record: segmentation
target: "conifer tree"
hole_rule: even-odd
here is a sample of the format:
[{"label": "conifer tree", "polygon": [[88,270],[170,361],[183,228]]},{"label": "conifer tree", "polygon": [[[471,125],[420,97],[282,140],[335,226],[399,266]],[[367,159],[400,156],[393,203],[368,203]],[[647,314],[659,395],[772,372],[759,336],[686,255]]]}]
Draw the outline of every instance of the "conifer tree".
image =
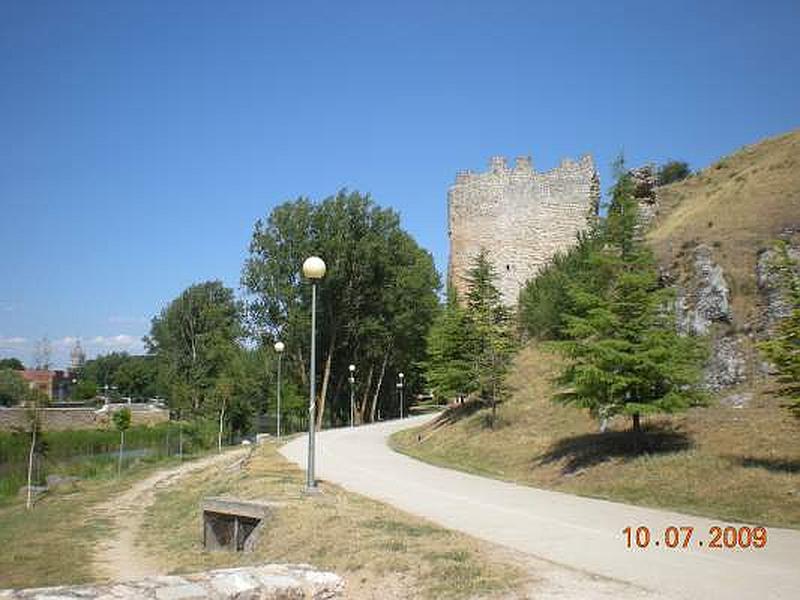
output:
[{"label": "conifer tree", "polygon": [[777,324],[774,334],[770,339],[760,344],[760,348],[770,362],[774,364],[778,373],[778,379],[782,386],[782,391],[791,401],[790,407],[794,410],[796,415],[800,417],[800,276],[797,272],[797,261],[793,260],[789,254],[788,245],[784,242],[777,246],[778,256],[772,268],[778,275],[787,292],[788,299],[791,304],[791,312]]},{"label": "conifer tree", "polygon": [[694,385],[699,379],[704,347],[696,338],[678,335],[674,322],[674,315],[669,308],[669,292],[661,287],[654,257],[636,235],[636,207],[629,175],[620,174],[614,189],[604,232],[605,244],[595,257],[593,266],[608,282],[605,289],[589,288],[574,284],[568,290],[574,312],[566,317],[568,340],[559,346],[571,361],[559,376],[559,383],[565,388],[556,399],[590,409],[594,416],[605,419],[620,413],[632,417],[632,430],[641,431],[640,418],[642,414],[679,411],[702,399]]},{"label": "conifer tree", "polygon": [[474,354],[475,338],[471,322],[467,319],[465,310],[459,304],[455,288],[449,287],[446,304],[437,316],[427,336],[427,360],[425,364],[426,379],[435,394],[448,398],[467,395],[476,390],[476,380]]},{"label": "conifer tree", "polygon": [[506,391],[504,383],[514,346],[511,331],[511,316],[509,310],[503,305],[500,292],[495,284],[496,274],[485,249],[481,249],[468,272],[467,315],[475,335],[474,354],[475,373],[477,377],[477,388],[482,398],[489,398],[492,408],[491,426],[495,424],[497,400],[503,397]]}]

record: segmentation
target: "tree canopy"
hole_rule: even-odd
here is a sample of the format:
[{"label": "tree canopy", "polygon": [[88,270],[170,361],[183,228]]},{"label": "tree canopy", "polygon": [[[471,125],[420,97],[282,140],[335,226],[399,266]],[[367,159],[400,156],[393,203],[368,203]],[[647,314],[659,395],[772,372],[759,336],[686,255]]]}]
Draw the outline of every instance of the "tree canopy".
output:
[{"label": "tree canopy", "polygon": [[[320,415],[330,420],[343,420],[349,412],[349,401],[345,402],[348,364],[356,364],[359,414],[363,420],[374,420],[380,401],[387,405],[394,402],[393,389],[384,385],[388,374],[404,371],[410,388],[420,385],[415,366],[424,351],[423,341],[437,308],[439,280],[432,258],[400,226],[399,216],[392,210],[379,207],[369,195],[344,190],[316,204],[305,197],[277,206],[267,218],[256,222],[241,280],[250,295],[248,305],[249,324],[266,346],[279,339],[286,344],[287,378],[305,388],[307,381],[310,334],[311,285],[302,278],[301,267],[306,258],[315,254],[326,262],[328,274],[318,283],[318,346],[321,363],[318,407]],[[333,399],[333,406],[326,409],[328,399]]]},{"label": "tree canopy", "polygon": [[239,349],[238,343],[243,334],[241,319],[241,307],[232,290],[226,287],[219,281],[208,281],[188,287],[152,320],[150,335],[145,338],[149,353],[154,355],[170,385],[171,405],[178,410],[186,409],[195,414],[201,413],[211,399],[217,379],[225,374]]},{"label": "tree canopy", "polygon": [[25,369],[24,365],[19,359],[14,357],[0,359],[0,369],[10,369],[20,371]]},{"label": "tree canopy", "polygon": [[17,370],[10,368],[0,368],[0,406],[10,406],[20,404],[25,402],[30,398],[33,391]]},{"label": "tree canopy", "polygon": [[674,160],[669,160],[658,168],[657,177],[658,185],[667,185],[684,179],[691,175],[691,170],[687,162]]}]

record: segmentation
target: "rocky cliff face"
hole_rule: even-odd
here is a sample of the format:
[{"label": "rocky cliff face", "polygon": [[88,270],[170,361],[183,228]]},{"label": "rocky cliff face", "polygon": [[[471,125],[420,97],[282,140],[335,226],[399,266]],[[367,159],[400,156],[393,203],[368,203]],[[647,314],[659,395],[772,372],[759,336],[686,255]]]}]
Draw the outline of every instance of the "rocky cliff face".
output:
[{"label": "rocky cliff face", "polygon": [[710,336],[709,358],[704,373],[704,384],[711,392],[742,383],[747,377],[746,344],[733,326],[733,317],[730,300],[731,291],[723,269],[715,260],[713,248],[705,244],[699,244],[684,256],[681,266],[682,275],[676,283],[675,311],[678,329],[686,335]]},{"label": "rocky cliff face", "polygon": [[[784,282],[775,269],[777,254],[775,248],[765,248],[759,254],[756,270],[759,298],[757,316],[748,322],[739,322],[732,309],[730,284],[722,267],[716,260],[714,248],[700,242],[693,248],[687,250],[672,268],[681,273],[677,277],[668,272],[665,276],[676,285],[675,309],[678,329],[685,335],[709,336],[709,356],[704,373],[704,383],[707,390],[717,392],[743,383],[770,371],[769,366],[762,362],[755,346],[758,341],[767,337],[777,322],[791,312],[792,306]],[[800,245],[788,243],[789,258],[800,265]],[[790,240],[792,232],[787,232],[783,239]]]},{"label": "rocky cliff face", "polygon": [[799,130],[744,147],[682,181],[665,186],[652,186],[651,169],[638,169],[633,174],[641,219],[647,223],[645,238],[655,253],[669,283],[676,285],[678,294],[676,310],[681,330],[689,334],[703,334],[709,336],[710,356],[706,371],[706,385],[714,391],[736,386],[728,395],[761,394],[767,381],[764,377],[769,371],[756,345],[768,336],[780,318],[789,313],[788,300],[780,280],[768,267],[775,257],[774,246],[779,239],[789,242],[793,258],[800,258],[800,136]]},{"label": "rocky cliff face", "polygon": [[[779,320],[788,316],[793,308],[784,283],[776,267],[779,259],[778,252],[775,248],[769,248],[761,251],[758,255],[756,270],[757,283],[762,300],[761,319],[757,326],[764,332],[770,332]],[[791,242],[793,231],[787,231],[782,234],[783,241],[787,242],[787,252],[789,259],[800,266],[800,245]]]}]

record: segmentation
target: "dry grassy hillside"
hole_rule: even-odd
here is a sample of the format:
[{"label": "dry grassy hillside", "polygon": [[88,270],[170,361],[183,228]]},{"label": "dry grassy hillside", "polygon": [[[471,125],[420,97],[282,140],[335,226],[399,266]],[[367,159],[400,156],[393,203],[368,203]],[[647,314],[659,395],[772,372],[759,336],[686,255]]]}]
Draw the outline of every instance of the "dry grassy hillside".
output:
[{"label": "dry grassy hillside", "polygon": [[770,246],[786,230],[800,231],[800,130],[747,146],[681,182],[659,189],[659,214],[648,236],[662,264],[669,267],[677,264],[685,251],[700,242],[713,245],[715,258],[724,270],[732,292],[732,306],[736,324],[743,325],[753,321],[758,302],[755,268],[759,251]]}]

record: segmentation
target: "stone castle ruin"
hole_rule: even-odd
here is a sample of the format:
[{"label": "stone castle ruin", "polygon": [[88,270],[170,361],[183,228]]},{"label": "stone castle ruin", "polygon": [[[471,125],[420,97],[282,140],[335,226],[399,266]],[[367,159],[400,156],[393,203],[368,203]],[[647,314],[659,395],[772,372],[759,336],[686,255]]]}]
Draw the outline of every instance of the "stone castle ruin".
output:
[{"label": "stone castle ruin", "polygon": [[586,155],[576,162],[565,158],[556,169],[541,173],[534,170],[530,157],[518,157],[513,167],[507,166],[505,157],[491,157],[488,173],[459,172],[448,193],[448,210],[450,249],[448,274],[451,282],[462,299],[466,293],[468,272],[481,247],[486,249],[497,274],[497,284],[506,305],[514,306],[525,283],[546,266],[556,253],[565,251],[575,244],[579,232],[586,230],[596,216],[600,197],[599,178],[591,156]]}]

